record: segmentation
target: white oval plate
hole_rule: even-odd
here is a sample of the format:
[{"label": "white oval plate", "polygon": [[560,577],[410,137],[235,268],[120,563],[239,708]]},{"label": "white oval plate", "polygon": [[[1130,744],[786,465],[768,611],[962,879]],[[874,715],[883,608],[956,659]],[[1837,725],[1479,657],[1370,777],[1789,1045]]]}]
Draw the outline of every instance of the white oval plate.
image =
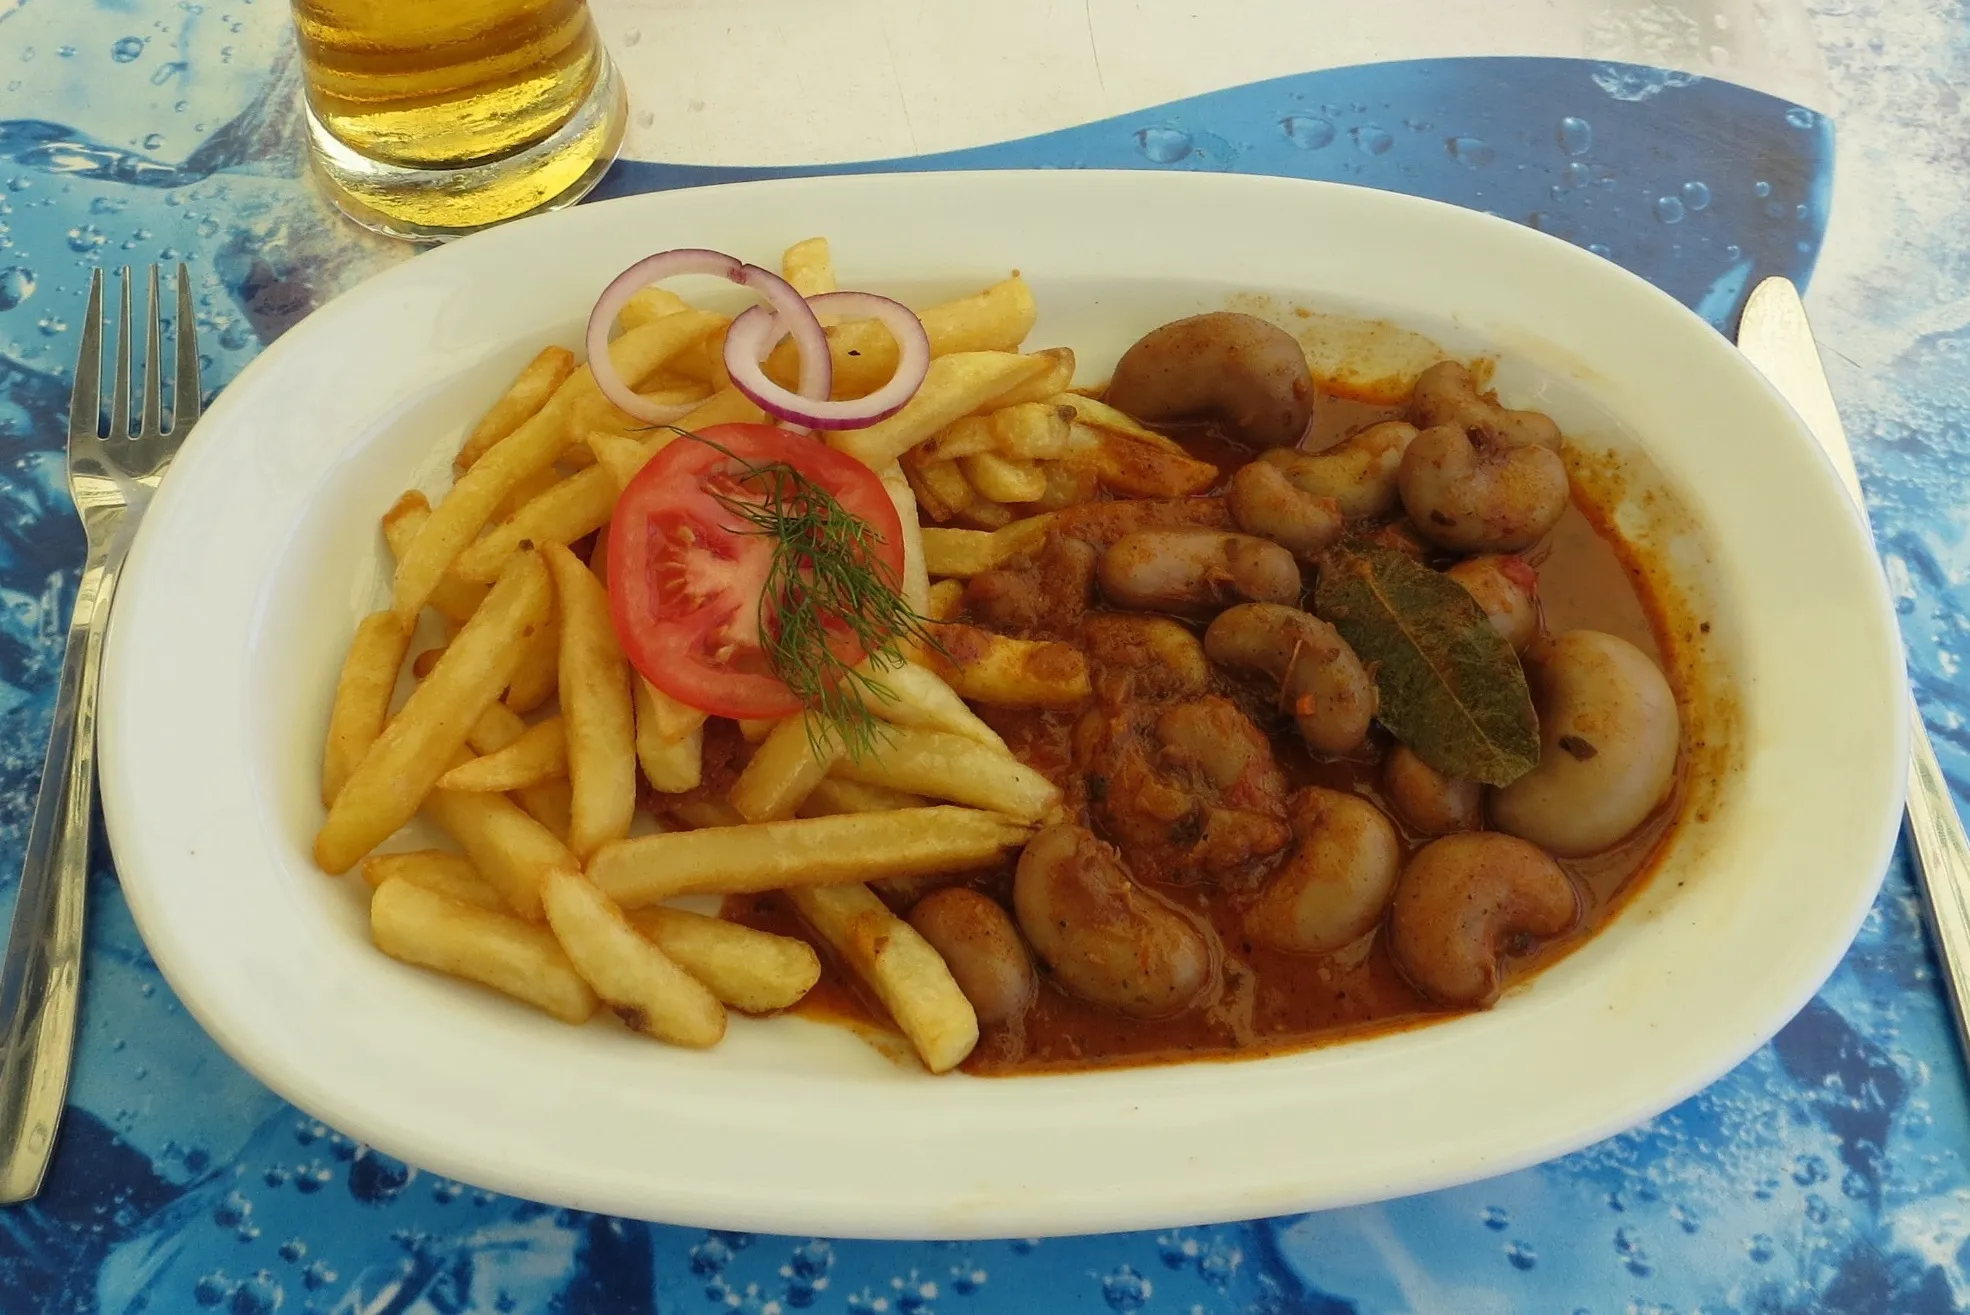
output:
[{"label": "white oval plate", "polygon": [[[117,603],[102,694],[103,798],[125,892],[151,952],[186,1005],[229,1053],[302,1109],[396,1156],[468,1182],[570,1206],[697,1225],[829,1235],[957,1237],[1071,1233],[1252,1217],[1388,1197],[1493,1175],[1574,1149],[1660,1112],[1741,1060],[1798,1010],[1834,966],[1874,895],[1898,828],[1905,750],[1902,655],[1875,554],[1829,467],[1788,409],[1730,345],[1681,306],[1612,264],[1520,226],[1400,195],[1304,182],[1202,174],[1039,172],[846,177],[702,188],[584,207],[475,236],[389,271],[317,312],[255,360],[203,419],[150,511]],[[1732,764],[1653,880],[1607,931],[1486,1013],[1381,1038],[1272,1058],[1005,1080],[935,1079],[893,1064],[845,1031],[801,1019],[735,1020],[726,1043],[706,1054],[664,1048],[607,1025],[568,1028],[502,998],[391,962],[369,946],[357,880],[324,878],[310,863],[321,730],[347,636],[385,591],[377,517],[407,484],[437,487],[460,435],[522,363],[549,340],[571,345],[598,289],[633,259],[670,246],[714,246],[769,264],[789,241],[827,233],[845,286],[937,297],[1023,270],[1043,309],[1033,343],[1076,346],[1089,381],[1146,328],[1245,292],[1388,317],[1461,351],[1495,350],[1506,398],[1551,409],[1581,450],[1629,454],[1622,523],[1658,539],[1686,608],[1712,630],[1679,661],[1699,739]]]}]

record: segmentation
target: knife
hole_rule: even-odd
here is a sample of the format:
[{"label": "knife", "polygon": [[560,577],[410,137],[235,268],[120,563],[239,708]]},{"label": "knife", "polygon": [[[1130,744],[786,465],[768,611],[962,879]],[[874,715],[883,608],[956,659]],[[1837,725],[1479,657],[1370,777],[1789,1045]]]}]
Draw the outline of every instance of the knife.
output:
[{"label": "knife", "polygon": [[[1911,692],[1912,744],[1906,818],[1932,939],[1948,985],[1948,995],[1966,1065],[1970,1065],[1970,844]],[[1865,505],[1850,448],[1799,293],[1788,279],[1776,277],[1764,280],[1751,294],[1740,322],[1737,345],[1798,414],[1831,461],[1866,523]]]}]

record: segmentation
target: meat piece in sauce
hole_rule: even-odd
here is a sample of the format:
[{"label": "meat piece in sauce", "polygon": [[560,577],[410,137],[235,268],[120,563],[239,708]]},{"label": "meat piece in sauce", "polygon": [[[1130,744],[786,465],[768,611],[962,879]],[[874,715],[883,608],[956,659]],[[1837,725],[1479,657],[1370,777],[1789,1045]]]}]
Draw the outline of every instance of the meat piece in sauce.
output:
[{"label": "meat piece in sauce", "polygon": [[1092,813],[1140,872],[1179,882],[1238,873],[1285,847],[1292,835],[1285,823],[1286,784],[1265,734],[1231,702],[1218,696],[1207,696],[1159,705],[1140,700],[1104,703],[1084,713],[1074,730],[1074,764],[1083,774]]},{"label": "meat piece in sauce", "polygon": [[1094,578],[1098,552],[1089,542],[1052,532],[1032,562],[985,571],[969,580],[964,595],[966,609],[979,623],[998,631],[1022,636],[1063,634],[1072,630],[1085,612]]},{"label": "meat piece in sauce", "polygon": [[1128,500],[1088,503],[1058,512],[1052,531],[1085,541],[1104,550],[1126,534],[1149,530],[1194,528],[1228,530],[1236,528],[1225,500],[1213,497],[1151,500]]}]

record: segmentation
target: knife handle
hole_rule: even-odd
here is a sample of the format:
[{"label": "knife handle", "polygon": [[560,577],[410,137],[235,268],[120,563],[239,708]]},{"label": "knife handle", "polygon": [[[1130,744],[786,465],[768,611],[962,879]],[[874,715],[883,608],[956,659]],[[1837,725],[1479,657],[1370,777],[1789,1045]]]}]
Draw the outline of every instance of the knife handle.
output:
[{"label": "knife handle", "polygon": [[1970,847],[1953,798],[1922,721],[1919,709],[1911,703],[1913,730],[1906,826],[1917,852],[1917,871],[1928,897],[1924,902],[1958,1034],[1966,1053],[1970,1053]]}]

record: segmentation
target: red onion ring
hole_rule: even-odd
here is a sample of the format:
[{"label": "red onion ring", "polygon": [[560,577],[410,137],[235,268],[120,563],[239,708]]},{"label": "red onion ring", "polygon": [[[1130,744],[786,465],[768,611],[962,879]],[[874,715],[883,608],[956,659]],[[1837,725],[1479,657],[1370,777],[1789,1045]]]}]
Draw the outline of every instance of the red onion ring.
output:
[{"label": "red onion ring", "polygon": [[805,387],[809,352],[796,321],[793,329],[802,364],[802,386],[797,395],[766,377],[761,365],[788,331],[784,315],[754,306],[735,319],[726,336],[724,363],[734,386],[750,400],[775,417],[822,430],[847,430],[867,427],[898,412],[921,387],[930,361],[930,345],[926,331],[915,313],[897,301],[866,292],[844,291],[817,295],[807,300],[809,319],[819,312],[874,319],[888,328],[900,348],[897,368],[889,381],[868,396],[850,401],[831,401],[823,391],[818,399]]},{"label": "red onion ring", "polygon": [[832,364],[823,330],[807,302],[781,276],[714,250],[685,248],[662,252],[639,261],[612,280],[598,299],[586,327],[586,346],[589,368],[601,392],[621,410],[650,424],[669,424],[694,410],[694,404],[659,405],[643,398],[616,372],[608,352],[609,334],[623,306],[643,287],[680,274],[698,274],[724,278],[760,293],[771,306],[774,321],[789,325],[800,356],[799,395],[825,402],[832,388]]}]

